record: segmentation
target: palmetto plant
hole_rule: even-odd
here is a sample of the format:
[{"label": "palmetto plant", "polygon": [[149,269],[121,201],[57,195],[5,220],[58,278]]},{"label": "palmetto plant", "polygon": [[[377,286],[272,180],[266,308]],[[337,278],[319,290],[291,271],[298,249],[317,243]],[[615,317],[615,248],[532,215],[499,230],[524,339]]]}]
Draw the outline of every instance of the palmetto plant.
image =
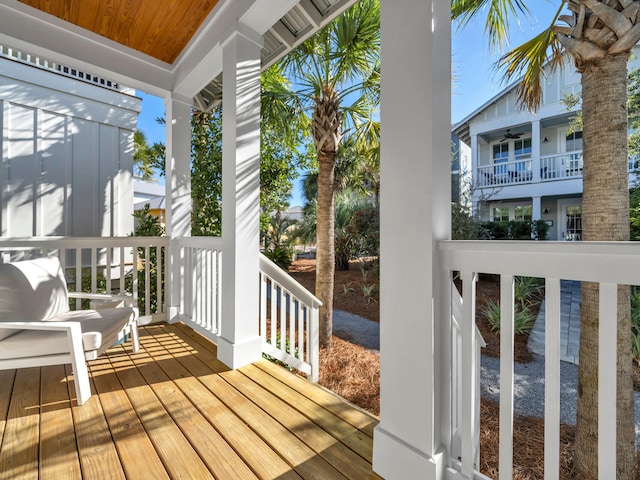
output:
[{"label": "palmetto plant", "polygon": [[[506,80],[521,79],[516,93],[521,104],[533,110],[540,104],[542,92],[541,79],[544,67],[552,70],[562,67],[569,58],[581,75],[583,120],[583,241],[629,240],[627,116],[627,63],[632,48],[640,39],[640,0],[564,0],[558,3],[558,9],[550,26],[530,40],[503,55],[497,66],[504,68]],[[598,319],[598,285],[583,282],[581,293],[581,321],[578,411],[574,463],[578,477],[586,479],[596,478],[598,469],[597,387],[598,369],[598,321],[609,321],[618,328],[617,439],[617,476],[618,480],[635,478],[636,455],[631,374],[629,292],[628,287],[618,287],[618,319]],[[463,25],[478,14],[487,15],[486,28],[492,45],[499,46],[506,39],[509,18],[529,15],[526,0],[452,0],[452,17]]]},{"label": "palmetto plant", "polygon": [[320,309],[320,343],[324,348],[331,345],[333,296],[335,263],[334,238],[334,199],[336,158],[339,147],[344,138],[353,138],[361,153],[377,151],[379,135],[379,124],[374,119],[379,103],[379,89],[380,67],[379,59],[380,37],[380,13],[379,0],[361,0],[348,10],[340,17],[297,48],[283,60],[282,69],[294,82],[297,87],[296,96],[302,106],[311,116],[311,127],[318,163],[316,296],[324,303]]}]

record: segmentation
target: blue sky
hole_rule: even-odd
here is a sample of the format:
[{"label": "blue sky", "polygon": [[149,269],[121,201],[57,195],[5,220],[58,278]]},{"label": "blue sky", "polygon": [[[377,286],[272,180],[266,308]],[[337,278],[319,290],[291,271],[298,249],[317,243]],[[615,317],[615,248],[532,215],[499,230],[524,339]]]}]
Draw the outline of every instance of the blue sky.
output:
[{"label": "blue sky", "polygon": [[[480,21],[474,21],[461,30],[454,29],[452,37],[452,54],[454,82],[452,88],[452,122],[457,123],[502,90],[504,86],[499,75],[494,72],[493,65],[500,55],[489,50],[484,32],[484,24]],[[520,25],[514,22],[511,27],[511,46],[516,46],[538,33],[548,26],[560,3],[560,0],[533,0],[527,2],[533,13],[534,18],[521,20]],[[156,123],[155,118],[164,115],[164,104],[161,98],[136,92],[142,99],[142,110],[138,120],[138,128],[145,133],[150,144],[157,141],[165,143],[165,127]],[[292,206],[302,204],[299,182],[295,182],[291,203]]]}]

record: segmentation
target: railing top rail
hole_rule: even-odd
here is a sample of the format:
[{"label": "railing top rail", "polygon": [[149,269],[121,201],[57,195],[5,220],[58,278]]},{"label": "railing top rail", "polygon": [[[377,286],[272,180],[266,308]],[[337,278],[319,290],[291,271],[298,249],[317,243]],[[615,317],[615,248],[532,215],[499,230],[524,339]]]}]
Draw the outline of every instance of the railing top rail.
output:
[{"label": "railing top rail", "polygon": [[489,165],[480,165],[476,168],[481,169],[493,168],[497,166],[512,166],[525,163],[531,163],[532,161],[530,154],[523,154],[523,157],[518,157],[514,160],[488,164]]},{"label": "railing top rail", "polygon": [[304,303],[314,308],[322,306],[322,302],[312,294],[303,286],[280,268],[268,258],[262,254],[260,254],[260,270],[279,284]]},{"label": "railing top rail", "polygon": [[573,150],[575,151],[560,152],[548,155],[542,155],[541,154],[540,159],[548,159],[560,157],[567,157],[573,155],[580,155],[584,152],[581,150]]},{"label": "railing top rail", "polygon": [[511,274],[537,277],[636,285],[640,285],[640,242],[574,242],[552,241],[440,241],[437,248],[442,256],[443,267],[452,270],[471,270],[482,273]]},{"label": "railing top rail", "polygon": [[211,249],[222,250],[223,246],[222,239],[221,237],[203,236],[194,236],[190,237],[181,237],[171,240],[181,246],[193,248],[204,248]]},{"label": "railing top rail", "polygon": [[32,237],[18,238],[0,237],[0,249],[28,249],[51,248],[89,248],[112,247],[130,247],[165,246],[169,246],[169,238],[165,237],[154,237],[130,236],[128,237]]}]

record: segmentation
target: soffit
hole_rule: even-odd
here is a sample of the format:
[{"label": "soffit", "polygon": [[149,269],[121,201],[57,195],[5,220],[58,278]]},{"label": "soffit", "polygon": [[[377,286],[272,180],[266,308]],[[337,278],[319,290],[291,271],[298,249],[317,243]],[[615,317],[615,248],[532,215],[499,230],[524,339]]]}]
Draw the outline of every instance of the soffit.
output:
[{"label": "soffit", "polygon": [[167,63],[173,63],[216,4],[217,0],[89,0],[18,0],[25,4],[150,56]]}]

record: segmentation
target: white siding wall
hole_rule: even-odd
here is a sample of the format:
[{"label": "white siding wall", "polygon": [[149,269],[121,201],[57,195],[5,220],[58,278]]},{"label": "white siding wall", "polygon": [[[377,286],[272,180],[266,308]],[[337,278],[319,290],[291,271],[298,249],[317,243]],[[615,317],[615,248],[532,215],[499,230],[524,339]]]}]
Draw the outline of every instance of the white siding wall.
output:
[{"label": "white siding wall", "polygon": [[140,107],[140,99],[14,62],[0,59],[0,121],[2,161],[0,171],[0,235],[11,237],[63,235],[80,236],[120,236],[129,234],[133,228],[132,210],[133,200],[132,166],[133,158],[133,135]]}]

